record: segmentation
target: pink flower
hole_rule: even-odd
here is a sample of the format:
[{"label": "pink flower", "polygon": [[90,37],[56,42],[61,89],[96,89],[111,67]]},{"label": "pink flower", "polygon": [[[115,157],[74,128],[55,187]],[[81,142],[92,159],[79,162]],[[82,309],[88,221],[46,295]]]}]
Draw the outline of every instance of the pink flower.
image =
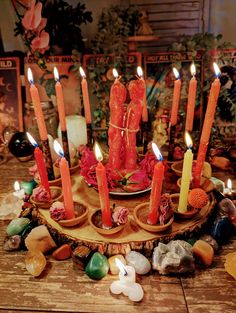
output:
[{"label": "pink flower", "polygon": [[32,197],[33,199],[40,202],[49,202],[51,198],[50,195],[46,189],[41,185],[37,187],[33,190]]},{"label": "pink flower", "polygon": [[145,170],[141,169],[140,169],[138,170],[137,170],[133,173],[127,174],[128,178],[126,182],[126,186],[124,186],[124,190],[128,191],[129,192],[134,192],[147,189],[150,186],[151,182]]},{"label": "pink flower", "polygon": [[154,167],[157,162],[157,159],[154,153],[147,153],[144,158],[140,163],[140,169],[144,170],[150,178],[151,177],[153,176]]},{"label": "pink flower", "polygon": [[113,221],[118,225],[126,224],[126,223],[128,220],[128,216],[129,212],[127,208],[123,207],[117,207],[112,215]]},{"label": "pink flower", "polygon": [[43,52],[49,48],[49,34],[47,32],[43,31],[38,35],[38,36],[33,39],[31,43],[31,47],[33,51],[40,50]]},{"label": "pink flower", "polygon": [[50,210],[49,210],[51,218],[55,220],[55,221],[59,221],[60,220],[65,219],[66,214],[65,213],[65,208],[63,203],[58,201],[54,202],[50,208]]},{"label": "pink flower", "polygon": [[35,0],[32,0],[31,5],[31,7],[26,11],[24,16],[22,20],[22,24],[26,30],[33,30],[37,28],[40,25],[41,19],[42,4],[43,3],[39,2],[35,5]]}]

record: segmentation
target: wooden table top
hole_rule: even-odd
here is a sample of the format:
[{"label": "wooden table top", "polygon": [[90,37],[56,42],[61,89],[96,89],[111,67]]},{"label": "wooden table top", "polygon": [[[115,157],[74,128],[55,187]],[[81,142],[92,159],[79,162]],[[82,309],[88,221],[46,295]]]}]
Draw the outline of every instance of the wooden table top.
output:
[{"label": "wooden table top", "polygon": [[[35,278],[29,275],[24,266],[25,251],[17,252],[4,252],[2,246],[8,221],[0,221],[0,312],[119,312],[135,312],[202,313],[219,312],[236,313],[236,282],[224,269],[225,255],[230,252],[236,251],[236,237],[232,237],[229,243],[221,248],[215,256],[212,266],[208,267],[197,268],[194,274],[172,276],[163,276],[155,272],[145,276],[137,276],[137,282],[142,285],[144,292],[144,298],[141,303],[133,303],[126,297],[122,295],[117,296],[109,294],[109,286],[117,277],[109,275],[99,281],[92,281],[84,272],[73,268],[72,260],[60,261],[55,261],[51,256],[47,256],[47,268],[39,278]],[[30,180],[27,169],[31,162],[21,163],[12,157],[7,163],[0,165],[0,199],[12,191],[12,187],[15,180]],[[234,177],[232,173],[218,173],[213,174],[226,181],[227,177]]]}]

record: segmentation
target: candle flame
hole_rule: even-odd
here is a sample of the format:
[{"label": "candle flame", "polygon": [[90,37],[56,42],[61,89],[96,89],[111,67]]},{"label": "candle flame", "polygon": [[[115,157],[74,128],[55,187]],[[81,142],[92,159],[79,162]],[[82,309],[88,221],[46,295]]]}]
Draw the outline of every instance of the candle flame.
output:
[{"label": "candle flame", "polygon": [[31,68],[28,68],[27,77],[28,75],[28,80],[30,84],[34,84],[34,81],[32,72]]},{"label": "candle flame", "polygon": [[159,149],[155,143],[153,141],[152,143],[152,149],[156,157],[159,161],[162,161],[163,159],[163,157]]},{"label": "candle flame", "polygon": [[232,180],[229,178],[227,181],[227,187],[231,192],[232,190]]},{"label": "candle flame", "polygon": [[176,79],[179,79],[180,77],[180,75],[177,69],[175,67],[173,68],[173,72],[174,74]]},{"label": "candle flame", "polygon": [[54,140],[54,149],[57,154],[61,157],[64,157],[64,152],[60,144],[57,140]]},{"label": "candle flame", "polygon": [[54,77],[55,81],[57,81],[58,83],[59,79],[59,75],[58,71],[56,67],[55,66],[53,71],[54,73]]},{"label": "candle flame", "polygon": [[190,71],[192,76],[195,76],[196,74],[196,67],[194,63],[192,63],[190,67]]},{"label": "candle flame", "polygon": [[191,149],[193,144],[192,139],[189,133],[186,131],[185,134],[185,141],[188,148],[189,149]]},{"label": "candle flame", "polygon": [[35,147],[39,146],[38,145],[34,138],[33,137],[29,132],[26,132],[26,134],[30,143]]},{"label": "candle flame", "polygon": [[14,190],[16,191],[20,191],[20,185],[18,181],[15,181],[14,186]]},{"label": "candle flame", "polygon": [[117,78],[119,77],[118,71],[114,68],[113,68],[112,72],[114,77]]},{"label": "candle flame", "polygon": [[86,78],[86,75],[82,67],[80,65],[79,70],[80,74],[82,78]]},{"label": "candle flame", "polygon": [[219,67],[216,62],[213,62],[213,66],[215,73],[216,77],[218,78],[220,76],[221,72]]},{"label": "candle flame", "polygon": [[94,146],[95,156],[98,162],[101,162],[103,159],[103,157],[101,149],[98,143],[96,141]]},{"label": "candle flame", "polygon": [[140,65],[139,67],[138,65],[137,69],[137,73],[139,77],[143,77],[143,71]]},{"label": "candle flame", "polygon": [[117,258],[115,258],[115,261],[116,265],[122,273],[123,275],[127,276],[128,274],[126,269],[123,263]]}]

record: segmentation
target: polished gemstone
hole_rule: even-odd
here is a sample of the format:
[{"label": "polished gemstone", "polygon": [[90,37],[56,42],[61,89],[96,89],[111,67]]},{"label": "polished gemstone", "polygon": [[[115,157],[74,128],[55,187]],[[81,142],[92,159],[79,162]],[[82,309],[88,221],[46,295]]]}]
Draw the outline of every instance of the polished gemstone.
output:
[{"label": "polished gemstone", "polygon": [[74,267],[80,270],[84,270],[85,267],[89,261],[93,253],[90,248],[86,247],[88,246],[80,245],[82,246],[78,246],[75,250],[73,250],[72,254],[73,264],[74,262]]},{"label": "polished gemstone", "polygon": [[134,251],[131,251],[127,253],[125,259],[126,257],[127,264],[134,267],[136,273],[141,275],[145,275],[146,274],[151,270],[151,265],[149,261],[145,256],[138,252]]},{"label": "polished gemstone", "polygon": [[103,255],[98,252],[95,252],[92,256],[90,260],[85,269],[86,274],[92,279],[98,280],[103,278],[103,277],[107,275],[109,268],[109,266],[107,258]]},{"label": "polished gemstone", "polygon": [[125,265],[126,263],[126,261],[122,254],[121,256],[119,253],[119,255],[115,255],[110,257],[108,260],[109,266],[109,270],[112,275],[116,275],[119,274],[119,268],[117,267],[115,259],[117,258],[118,259]]},{"label": "polished gemstone", "polygon": [[4,241],[3,248],[6,251],[12,251],[19,250],[21,245],[21,236],[17,235],[13,235],[15,236],[6,237]]},{"label": "polished gemstone", "polygon": [[219,246],[218,245],[218,244],[215,239],[211,236],[207,234],[204,235],[199,238],[200,239],[206,242],[211,245],[214,250],[215,253],[217,251]]},{"label": "polished gemstone", "polygon": [[16,235],[21,233],[30,222],[31,221],[27,218],[22,217],[20,218],[16,218],[11,221],[8,225],[6,231],[9,236],[11,236]]},{"label": "polished gemstone", "polygon": [[36,277],[40,275],[44,269],[46,265],[47,262],[45,257],[41,251],[35,250],[33,251],[28,251],[26,255],[25,262],[26,268],[28,272],[32,275]]},{"label": "polished gemstone", "polygon": [[212,264],[214,256],[214,250],[212,246],[208,243],[205,241],[201,240],[197,240],[193,246],[192,249],[194,256],[200,260],[204,265],[209,266]]},{"label": "polished gemstone", "polygon": [[56,260],[63,260],[67,259],[71,257],[72,249],[71,251],[71,246],[67,244],[65,244],[61,246],[54,251],[52,255]]},{"label": "polished gemstone", "polygon": [[220,217],[215,220],[211,230],[211,235],[218,243],[219,244],[226,244],[229,239],[232,233],[233,229],[232,223],[228,216],[222,216],[224,217]]}]

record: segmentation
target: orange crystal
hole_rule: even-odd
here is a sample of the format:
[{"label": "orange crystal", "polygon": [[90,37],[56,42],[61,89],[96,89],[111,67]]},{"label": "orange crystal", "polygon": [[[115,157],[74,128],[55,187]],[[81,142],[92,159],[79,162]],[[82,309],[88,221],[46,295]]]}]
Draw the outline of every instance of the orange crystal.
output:
[{"label": "orange crystal", "polygon": [[193,254],[200,260],[203,264],[208,266],[212,264],[214,256],[214,251],[211,245],[206,242],[202,240],[197,240],[193,246],[192,249]]}]

